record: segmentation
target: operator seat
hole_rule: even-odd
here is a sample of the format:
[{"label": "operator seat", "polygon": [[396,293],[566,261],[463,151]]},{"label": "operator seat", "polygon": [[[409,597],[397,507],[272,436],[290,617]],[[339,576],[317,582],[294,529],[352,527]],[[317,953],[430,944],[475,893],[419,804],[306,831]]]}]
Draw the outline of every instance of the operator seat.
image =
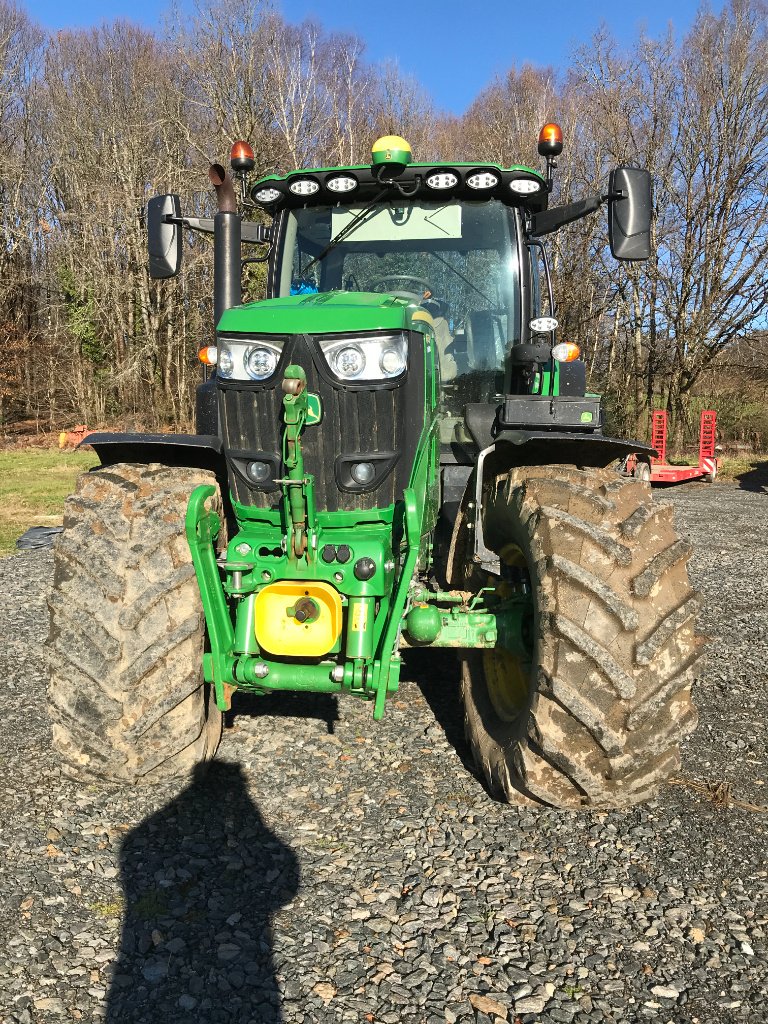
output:
[{"label": "operator seat", "polygon": [[454,380],[458,373],[457,363],[449,348],[452,344],[453,340],[448,321],[444,314],[444,304],[441,300],[430,297],[423,300],[421,305],[432,317],[439,360],[441,380],[446,381]]},{"label": "operator seat", "polygon": [[502,315],[485,310],[478,310],[467,314],[465,328],[468,370],[491,370],[498,371],[504,367],[506,342],[505,319]]}]

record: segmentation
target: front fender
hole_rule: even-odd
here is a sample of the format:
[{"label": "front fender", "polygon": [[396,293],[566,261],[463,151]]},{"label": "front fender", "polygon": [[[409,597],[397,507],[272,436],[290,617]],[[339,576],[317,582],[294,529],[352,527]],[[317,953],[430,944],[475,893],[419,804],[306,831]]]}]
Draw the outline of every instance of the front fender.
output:
[{"label": "front fender", "polygon": [[79,447],[88,445],[94,448],[103,467],[123,463],[145,464],[152,463],[175,467],[197,468],[213,472],[222,480],[226,479],[226,463],[221,439],[215,435],[195,434],[158,434],[96,432],[88,435]]},{"label": "front fender", "polygon": [[654,448],[641,441],[612,438],[596,433],[582,434],[546,431],[507,430],[499,433],[495,439],[496,460],[513,465],[565,464],[583,467],[605,468],[615,461],[633,453],[654,457],[658,454]]},{"label": "front fender", "polygon": [[[501,426],[499,422],[500,407],[489,404],[473,403],[465,406],[465,418],[470,434],[480,450],[494,448],[492,463],[494,471],[499,465],[502,470],[514,465],[563,464],[604,469],[614,461],[635,453],[652,457],[659,453],[643,441],[605,437],[599,429],[582,429],[577,425],[570,429],[538,429],[534,426],[510,427]],[[539,412],[550,409],[550,400],[539,406]],[[556,405],[563,399],[553,398],[552,404]]]}]

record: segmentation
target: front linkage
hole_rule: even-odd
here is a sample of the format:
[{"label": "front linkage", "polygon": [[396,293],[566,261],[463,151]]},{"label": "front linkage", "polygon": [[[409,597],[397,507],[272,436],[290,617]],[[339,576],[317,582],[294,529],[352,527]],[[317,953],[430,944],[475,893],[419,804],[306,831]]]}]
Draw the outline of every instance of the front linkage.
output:
[{"label": "front linkage", "polygon": [[524,593],[430,591],[420,581],[419,555],[424,549],[424,511],[410,486],[391,512],[321,514],[315,510],[313,476],[304,473],[301,439],[303,427],[320,422],[322,411],[319,396],[307,391],[303,368],[287,366],[283,382],[283,459],[286,476],[276,481],[283,489],[279,512],[259,510],[258,516],[240,521],[240,531],[230,543],[225,558],[216,559],[216,542],[221,530],[220,517],[205,506],[217,489],[211,485],[198,486],[191,495],[186,516],[186,532],[202,600],[211,648],[203,662],[205,682],[213,684],[218,708],[228,710],[234,689],[260,694],[281,690],[348,693],[374,701],[374,719],[383,717],[386,696],[399,688],[400,646],[491,648],[502,645],[513,653],[530,652],[526,641],[531,599]]}]

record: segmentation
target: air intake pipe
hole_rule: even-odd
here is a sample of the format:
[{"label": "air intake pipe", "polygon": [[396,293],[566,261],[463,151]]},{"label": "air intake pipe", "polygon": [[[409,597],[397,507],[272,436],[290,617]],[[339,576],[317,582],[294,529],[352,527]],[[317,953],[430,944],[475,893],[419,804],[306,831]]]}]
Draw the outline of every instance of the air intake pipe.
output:
[{"label": "air intake pipe", "polygon": [[209,178],[216,191],[219,212],[214,216],[214,329],[218,326],[220,318],[227,309],[240,304],[242,299],[241,284],[241,219],[237,209],[236,196],[231,178],[220,164],[212,164],[209,169]]}]

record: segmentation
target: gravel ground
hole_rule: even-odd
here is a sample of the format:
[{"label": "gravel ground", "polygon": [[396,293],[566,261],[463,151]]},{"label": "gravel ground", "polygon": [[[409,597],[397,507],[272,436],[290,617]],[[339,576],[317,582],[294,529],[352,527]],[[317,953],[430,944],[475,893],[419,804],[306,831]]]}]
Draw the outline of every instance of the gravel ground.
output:
[{"label": "gravel ground", "polygon": [[78,785],[62,775],[49,749],[40,645],[47,631],[44,599],[51,572],[50,552],[30,552],[0,561],[0,605],[7,628],[0,675],[7,692],[0,750],[5,775],[0,787],[0,1021],[21,1023],[71,1020],[166,1024],[334,1022],[566,1022],[609,1021],[732,1022],[768,1020],[768,880],[765,805],[768,801],[766,649],[768,630],[768,495],[757,482],[751,490],[729,485],[690,484],[655,496],[675,503],[680,531],[696,545],[690,573],[704,597],[702,628],[713,640],[696,692],[702,725],[685,746],[683,774],[654,802],[627,812],[582,814],[504,806],[492,800],[469,770],[457,707],[458,678],[452,660],[444,655],[411,659],[402,691],[378,726],[366,705],[324,697],[241,700],[226,731],[218,762],[207,777],[138,792]]}]

